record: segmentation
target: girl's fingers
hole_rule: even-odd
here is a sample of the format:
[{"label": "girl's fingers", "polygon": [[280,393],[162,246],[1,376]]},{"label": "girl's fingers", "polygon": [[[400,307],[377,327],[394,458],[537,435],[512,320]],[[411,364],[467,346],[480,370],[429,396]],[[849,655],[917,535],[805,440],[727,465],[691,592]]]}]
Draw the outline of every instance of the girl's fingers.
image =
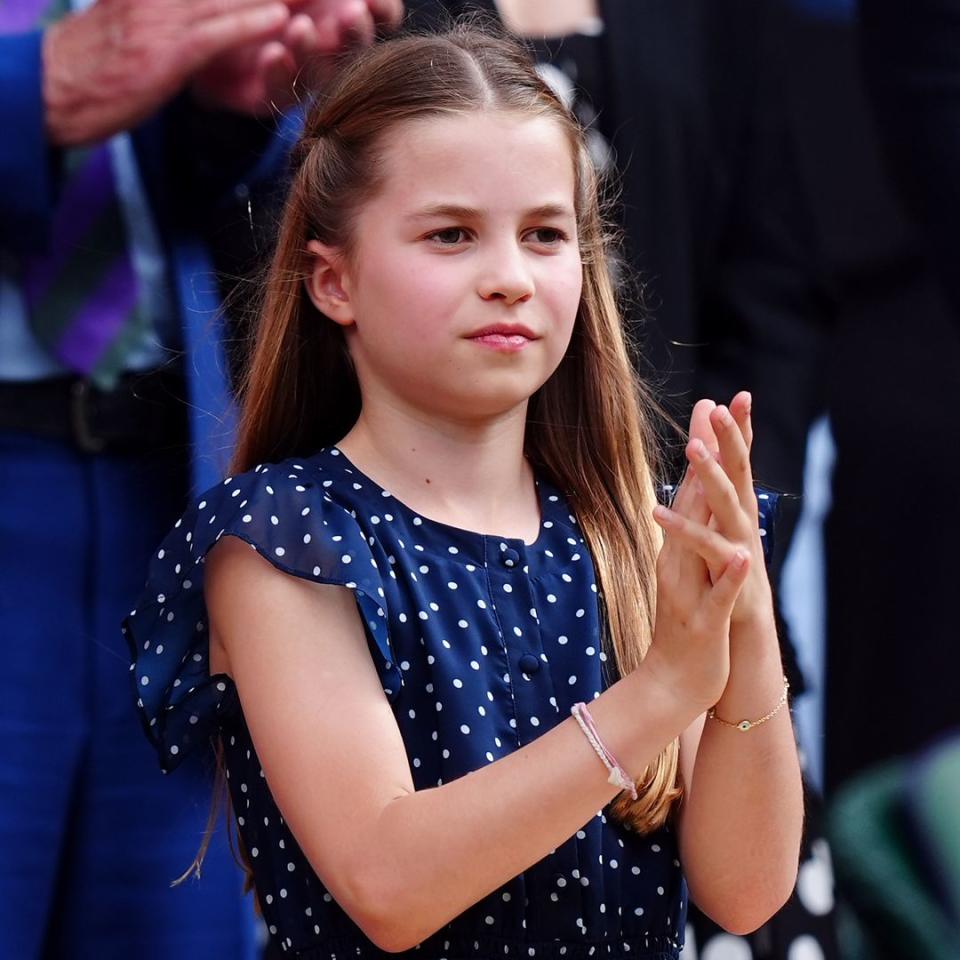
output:
[{"label": "girl's fingers", "polygon": [[714,401],[707,398],[701,398],[694,406],[691,414],[689,435],[690,439],[701,439],[714,455],[719,454],[719,447],[714,428],[711,422],[711,416],[717,405]]},{"label": "girl's fingers", "polygon": [[688,511],[691,503],[696,493],[696,478],[692,467],[688,466],[681,481],[673,495],[670,505],[673,510],[685,515]]},{"label": "girl's fingers", "polygon": [[741,505],[746,508],[751,508],[753,504],[753,481],[750,463],[750,452],[739,426],[728,408],[721,405],[711,414],[711,420],[718,438],[723,469],[734,485]]},{"label": "girl's fingers", "polygon": [[[689,436],[691,440],[700,440],[716,459],[720,455],[716,434],[711,422],[710,418],[717,405],[714,401],[704,398],[695,403],[691,416]],[[693,470],[694,480],[691,491],[689,508],[683,512],[696,522],[706,523],[709,518],[709,509],[704,496],[702,487]]]},{"label": "girl's fingers", "polygon": [[687,447],[687,455],[702,485],[707,506],[716,519],[719,529],[729,535],[740,536],[744,533],[746,517],[741,506],[739,493],[723,468],[713,458],[701,441],[693,440]]},{"label": "girl's fingers", "polygon": [[740,391],[734,397],[729,405],[729,409],[741,432],[748,451],[752,449],[753,432],[751,415],[752,397],[748,391]]},{"label": "girl's fingers", "polygon": [[[691,583],[698,584],[702,587],[710,582],[710,567],[682,538],[667,535],[664,540],[663,549],[664,569],[675,582]],[[685,477],[685,485],[681,492],[685,497],[680,508],[674,503],[672,511],[668,511],[668,516],[676,516],[686,524],[695,525],[705,525],[709,519],[709,509],[706,505],[701,486],[692,469],[689,469]],[[667,524],[661,524],[662,530],[674,533]]]},{"label": "girl's fingers", "polygon": [[707,616],[714,625],[722,625],[728,623],[737,599],[746,580],[750,565],[750,556],[746,550],[737,549],[721,575],[710,591],[706,601]]},{"label": "girl's fingers", "polygon": [[[721,479],[723,472],[729,478],[740,506],[750,513],[755,511],[756,505],[749,455],[752,442],[752,428],[750,420],[751,394],[741,390],[734,397],[729,408],[719,407],[711,400],[703,398],[694,405],[690,423],[690,443],[686,452],[694,468],[687,470],[671,505],[673,510],[695,521],[716,527],[718,520],[727,524],[736,523],[735,507]],[[705,458],[697,469],[698,459],[690,454],[701,449],[697,442],[723,465],[719,470],[707,470]],[[725,515],[710,517],[718,496],[731,501]],[[710,477],[718,481],[710,486],[710,497],[706,492]]]},{"label": "girl's fingers", "polygon": [[697,554],[706,564],[717,569],[722,569],[730,563],[738,548],[724,537],[704,524],[696,522],[665,507],[659,506],[654,509],[654,517],[657,523],[667,531],[670,541],[679,541],[683,546]]},{"label": "girl's fingers", "polygon": [[[716,455],[719,450],[715,433],[710,421],[710,415],[716,407],[716,402],[703,397],[694,405],[690,420],[689,439],[699,439]],[[671,505],[675,511],[688,515],[691,507],[697,499],[702,499],[702,491],[696,479],[694,471],[688,468]],[[700,515],[696,519],[703,519]]]},{"label": "girl's fingers", "polygon": [[[750,448],[741,426],[727,407],[719,406],[711,416],[720,444],[720,458],[724,469],[736,488],[741,506],[752,515],[756,513],[756,496],[753,489],[753,471],[750,466]],[[751,430],[750,441],[754,438]],[[746,415],[749,422],[749,410]]]},{"label": "girl's fingers", "polygon": [[752,485],[752,480],[749,453],[745,440],[738,424],[727,407],[720,404],[711,415],[711,421],[716,433],[720,449],[720,457],[725,471],[739,491],[742,484]]},{"label": "girl's fingers", "polygon": [[689,500],[684,516],[694,523],[707,525],[711,516],[709,504],[706,499],[704,488],[695,471],[691,467],[691,488]]}]

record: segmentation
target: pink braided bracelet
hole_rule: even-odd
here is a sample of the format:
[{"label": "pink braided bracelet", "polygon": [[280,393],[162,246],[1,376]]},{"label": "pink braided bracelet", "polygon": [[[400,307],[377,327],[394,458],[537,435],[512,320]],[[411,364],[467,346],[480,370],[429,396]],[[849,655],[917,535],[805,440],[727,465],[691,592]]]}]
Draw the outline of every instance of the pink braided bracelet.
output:
[{"label": "pink braided bracelet", "polygon": [[608,783],[630,792],[632,799],[636,800],[638,796],[634,781],[620,765],[616,759],[606,746],[600,736],[585,703],[579,702],[573,705],[571,712],[589,742],[609,772]]}]

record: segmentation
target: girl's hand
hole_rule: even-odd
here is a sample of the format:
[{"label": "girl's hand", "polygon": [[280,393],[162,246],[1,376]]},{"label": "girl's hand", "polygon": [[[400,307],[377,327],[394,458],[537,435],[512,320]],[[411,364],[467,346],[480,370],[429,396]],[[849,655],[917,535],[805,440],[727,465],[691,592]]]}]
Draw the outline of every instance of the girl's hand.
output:
[{"label": "girl's hand", "polygon": [[[742,529],[738,539],[728,538],[723,531],[711,529],[708,522],[712,506],[705,492],[709,486],[711,499],[723,509],[715,490],[719,480],[711,474],[703,486],[693,470],[688,470],[670,509],[658,505],[653,515],[667,534],[657,562],[657,608],[653,642],[644,663],[673,696],[701,712],[718,701],[727,683],[730,667],[730,620],[733,607],[753,564],[750,550],[742,548]],[[688,456],[698,464],[707,459],[722,473],[705,446],[697,439],[688,444]],[[710,569],[718,573],[711,578]]]},{"label": "girl's hand", "polygon": [[[712,462],[694,463],[692,469],[702,485],[710,474],[716,480],[709,487],[722,510],[717,510],[707,497],[703,503],[710,511],[709,526],[737,539],[751,554],[751,570],[734,606],[731,621],[734,628],[747,623],[773,623],[773,608],[771,592],[765,569],[757,503],[749,459],[753,436],[751,421],[751,395],[744,390],[735,395],[728,409],[708,400],[700,400],[695,406],[691,417],[690,440],[700,440],[710,452]],[[722,571],[714,565],[709,565],[711,581],[716,581]],[[743,531],[742,517],[737,515],[736,505],[750,526]],[[720,470],[730,483],[724,485]]]}]

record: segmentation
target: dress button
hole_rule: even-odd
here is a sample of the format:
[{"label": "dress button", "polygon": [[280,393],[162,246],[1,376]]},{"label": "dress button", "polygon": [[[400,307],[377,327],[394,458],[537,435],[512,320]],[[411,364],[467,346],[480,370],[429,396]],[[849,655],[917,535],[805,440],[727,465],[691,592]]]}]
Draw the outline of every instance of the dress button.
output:
[{"label": "dress button", "polygon": [[534,674],[540,669],[540,662],[538,658],[531,654],[525,654],[519,658],[519,664],[522,671],[529,675]]},{"label": "dress button", "polygon": [[502,552],[502,557],[504,565],[508,568],[515,568],[519,563],[520,557],[517,551],[513,550],[511,547]]}]

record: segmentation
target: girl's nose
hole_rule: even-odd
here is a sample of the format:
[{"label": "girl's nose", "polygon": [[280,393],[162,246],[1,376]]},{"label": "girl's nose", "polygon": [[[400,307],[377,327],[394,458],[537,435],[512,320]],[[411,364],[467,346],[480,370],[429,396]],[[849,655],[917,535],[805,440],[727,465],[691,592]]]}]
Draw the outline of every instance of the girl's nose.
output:
[{"label": "girl's nose", "polygon": [[527,300],[534,295],[535,287],[531,273],[524,259],[524,252],[514,243],[499,245],[495,250],[491,250],[478,284],[478,291],[481,297],[486,300],[498,299],[510,304]]}]

